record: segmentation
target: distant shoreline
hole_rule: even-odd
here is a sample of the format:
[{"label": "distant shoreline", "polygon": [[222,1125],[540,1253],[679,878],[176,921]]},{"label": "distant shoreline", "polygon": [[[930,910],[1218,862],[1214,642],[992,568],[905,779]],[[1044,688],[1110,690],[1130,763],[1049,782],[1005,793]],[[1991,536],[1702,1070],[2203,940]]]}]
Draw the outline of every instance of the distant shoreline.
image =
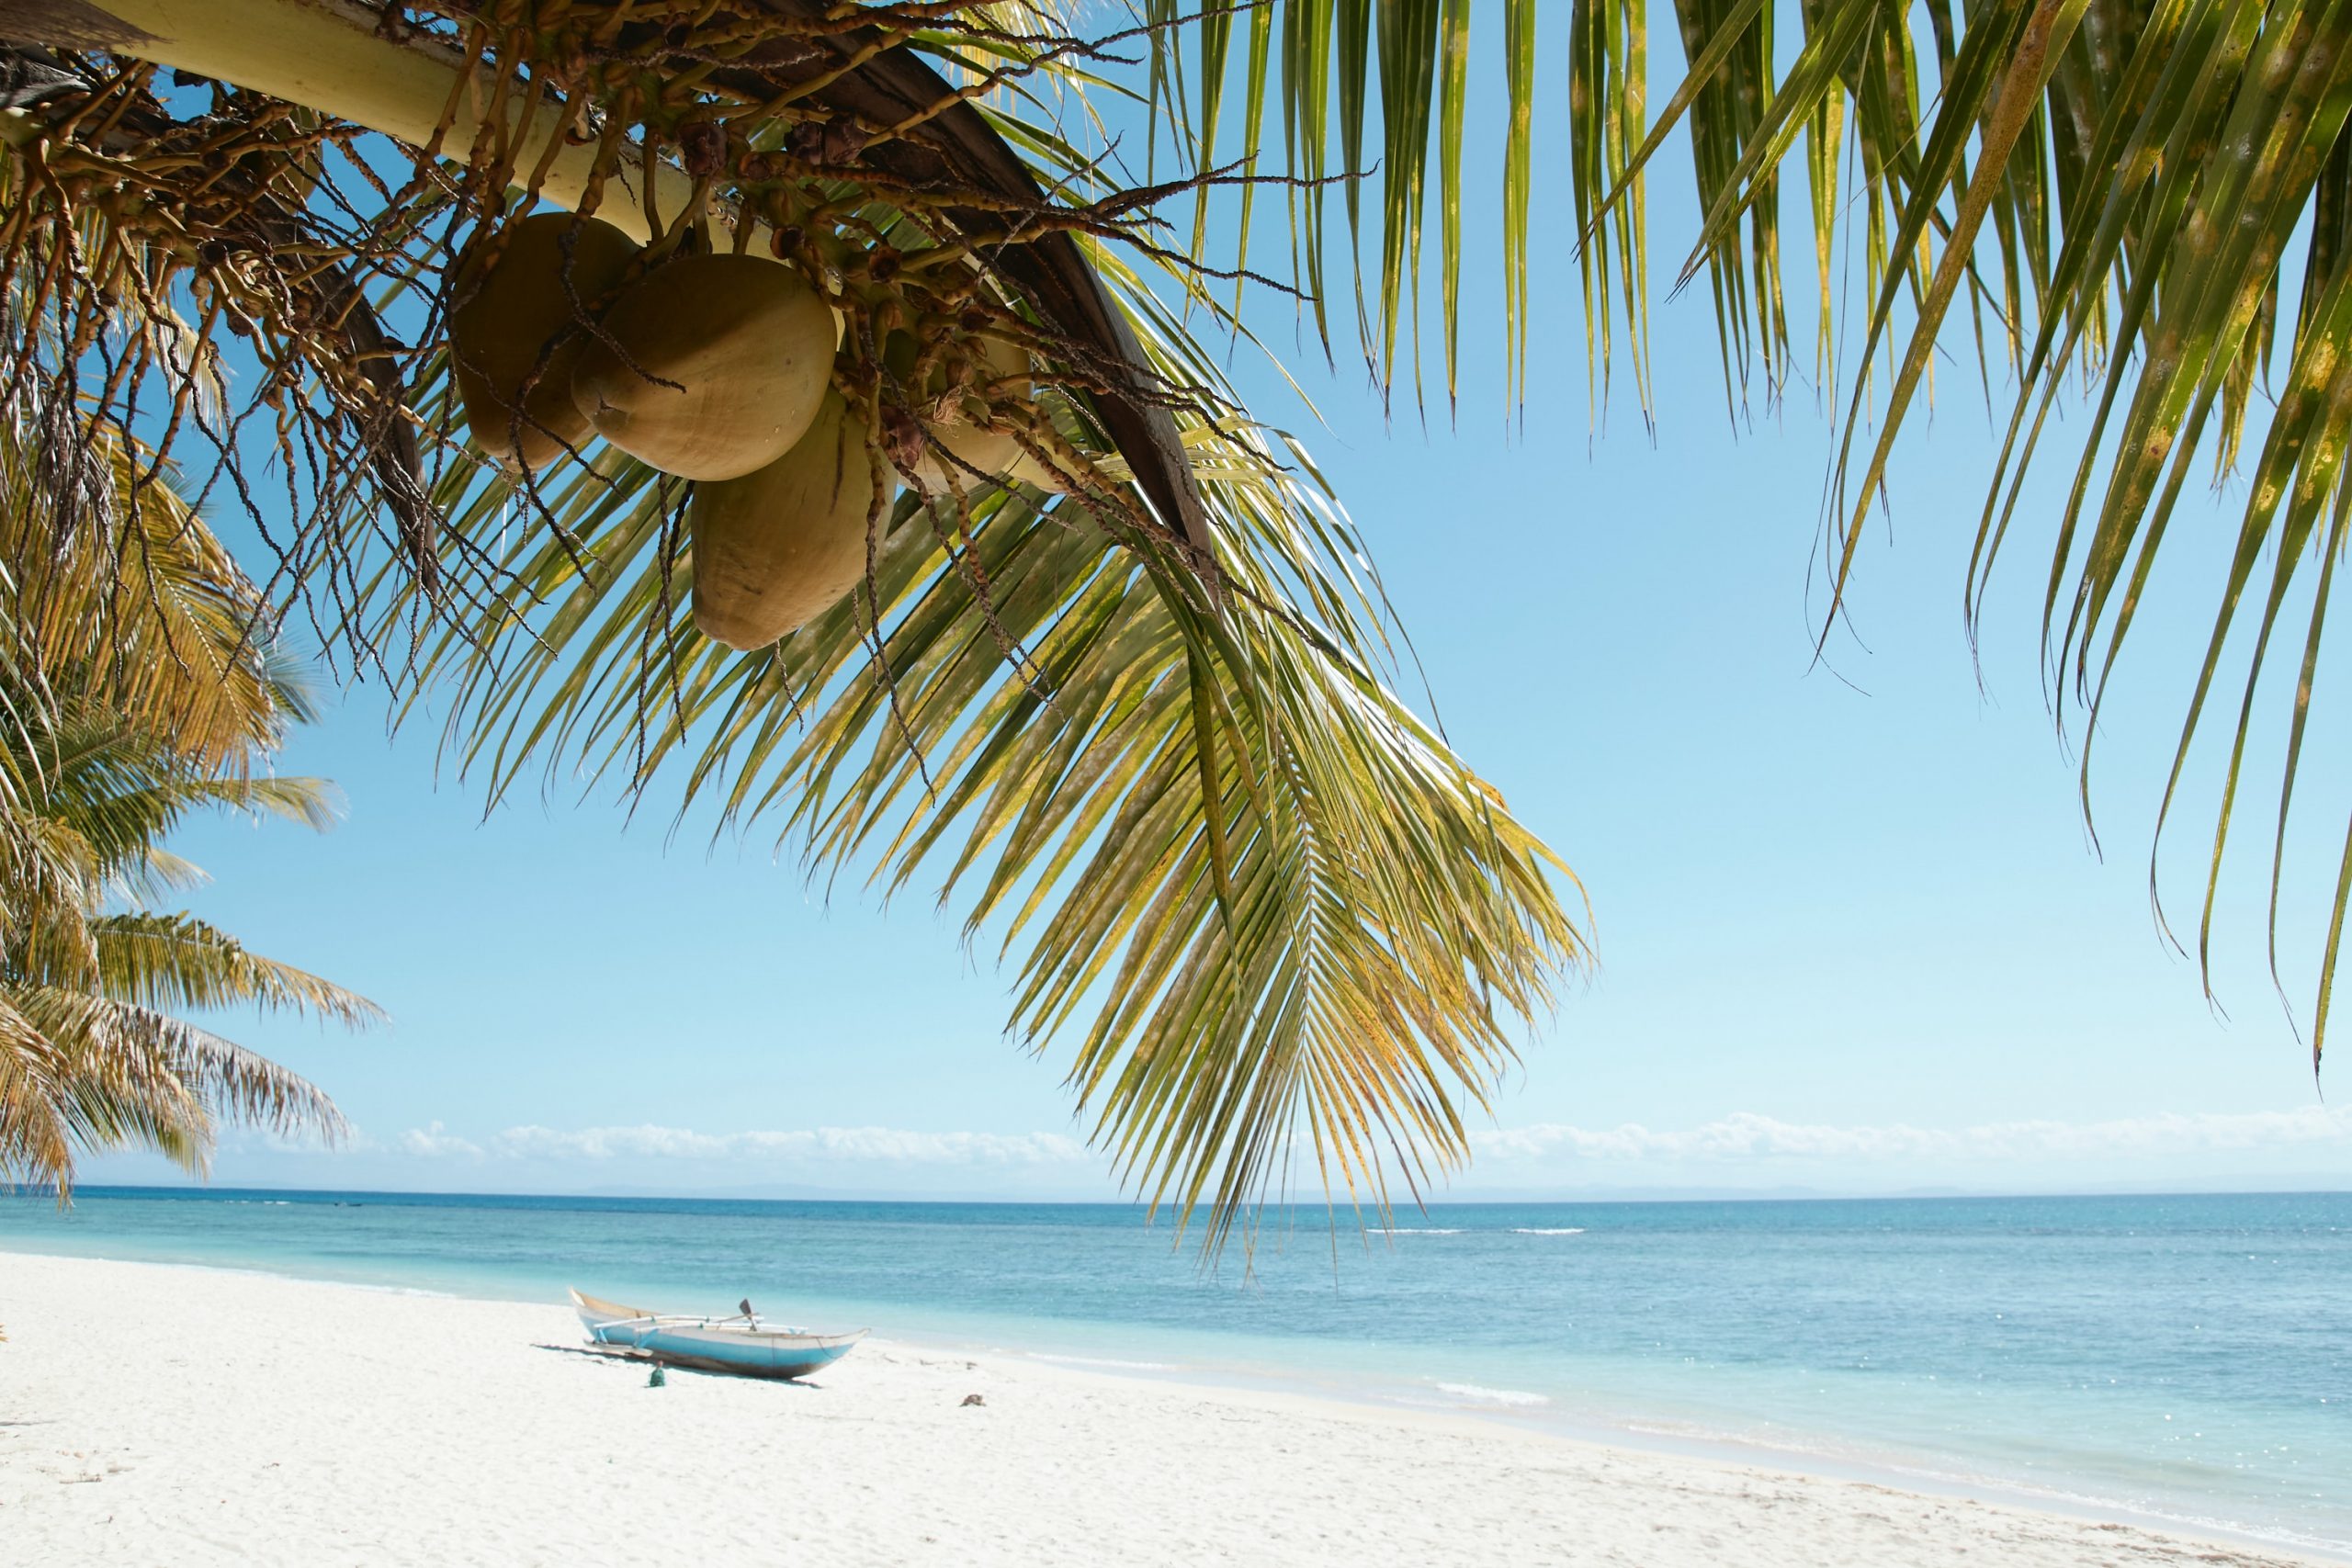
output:
[{"label": "distant shoreline", "polygon": [[[0,1252],[0,1313],[13,1424],[0,1425],[0,1515],[36,1561],[61,1565],[130,1560],[273,1563],[353,1560],[712,1562],[752,1541],[790,1542],[828,1561],[975,1560],[1147,1564],[1224,1550],[1240,1561],[1305,1564],[1339,1560],[1474,1564],[1545,1561],[1565,1546],[1668,1568],[1724,1562],[1853,1563],[2157,1564],[2189,1548],[2233,1568],[2346,1561],[2266,1545],[1790,1470],[1758,1456],[1739,1462],[1555,1437],[1479,1416],[1335,1403],[1285,1391],[1118,1376],[1082,1360],[872,1341],[811,1389],[684,1376],[649,1391],[640,1371],[553,1352],[580,1337],[564,1309],[319,1282],[234,1269]],[[1136,1486],[1136,1474],[1163,1466],[1182,1486]]]}]

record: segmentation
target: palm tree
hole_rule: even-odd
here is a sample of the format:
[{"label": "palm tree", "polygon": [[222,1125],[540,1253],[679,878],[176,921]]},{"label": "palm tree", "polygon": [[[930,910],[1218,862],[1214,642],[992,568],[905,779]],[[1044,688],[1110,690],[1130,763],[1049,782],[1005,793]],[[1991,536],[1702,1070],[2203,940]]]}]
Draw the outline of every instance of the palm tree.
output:
[{"label": "palm tree", "polygon": [[[1414,1182],[1466,1151],[1465,1118],[1511,1052],[1510,1021],[1545,1010],[1557,964],[1582,957],[1555,861],[1384,679],[1389,636],[1355,536],[1295,446],[1246,420],[1202,344],[1106,245],[1150,231],[1132,203],[1040,192],[1034,167],[1082,164],[1078,151],[955,91],[914,51],[808,15],[796,35],[843,64],[799,56],[800,85],[730,76],[730,103],[796,95],[798,107],[743,118],[717,149],[811,175],[732,195],[645,146],[712,148],[707,104],[692,93],[595,109],[584,90],[562,111],[527,73],[468,76],[492,33],[270,5],[140,15],[138,37],[79,35],[58,45],[133,43],[211,83],[175,85],[124,52],[20,51],[18,144],[0,212],[17,265],[18,381],[94,400],[136,426],[130,387],[168,397],[183,446],[217,453],[213,493],[277,541],[285,579],[344,658],[414,698],[450,694],[450,745],[496,797],[535,770],[641,789],[672,775],[737,827],[768,815],[823,865],[862,855],[888,891],[929,870],[1017,964],[1013,1028],[1026,1040],[1077,1036],[1070,1076],[1114,1156],[1158,1201],[1215,1200],[1211,1239],[1291,1164],[1295,1130],[1326,1181],[1378,1199],[1390,1161]],[[673,246],[758,243],[814,272],[855,266],[854,343],[922,287],[1034,347],[1056,382],[1025,437],[1068,491],[950,485],[928,504],[911,493],[869,523],[870,572],[843,603],[774,647],[737,655],[689,626],[673,488],[613,450],[514,475],[455,444],[440,328],[454,252],[496,243],[510,184],[590,207],[605,188],[638,198],[597,207],[618,225]],[[284,92],[338,82],[414,154],[245,88],[260,69]],[[643,25],[587,6],[567,23],[582,60],[647,43]],[[1063,47],[990,12],[980,25],[1017,78]],[[912,401],[854,354],[875,430]],[[293,519],[262,512],[246,449],[270,453]],[[836,162],[859,123],[888,113],[907,128]],[[426,149],[470,142],[485,160],[458,178]],[[254,390],[239,409],[218,391],[238,375]],[[910,257],[894,284],[871,261]]]},{"label": "palm tree", "polygon": [[256,953],[201,919],[156,908],[204,874],[164,846],[171,830],[192,811],[220,809],[325,827],[332,818],[333,791],[322,781],[260,771],[290,723],[312,717],[316,707],[300,666],[258,634],[257,592],[168,483],[134,491],[141,450],[118,432],[89,432],[74,449],[100,458],[103,483],[85,495],[138,549],[112,556],[87,548],[97,530],[54,532],[39,513],[46,502],[20,483],[27,458],[14,441],[0,436],[0,526],[12,572],[0,592],[0,621],[15,633],[0,691],[0,1180],[40,1182],[68,1196],[80,1155],[129,1146],[151,1149],[201,1175],[223,1121],[334,1139],[344,1124],[329,1098],[303,1078],[176,1014],[241,1006],[302,1011],[356,1027],[381,1017],[373,1004],[315,976]]},{"label": "palm tree", "polygon": [[340,1136],[344,1122],[327,1096],[301,1077],[175,1014],[243,1006],[303,1011],[357,1027],[381,1017],[373,1004],[315,976],[249,951],[229,934],[191,915],[154,909],[156,900],[201,878],[200,871],[163,849],[160,840],[192,809],[220,808],[323,826],[331,818],[332,793],[317,779],[238,777],[202,772],[111,706],[76,694],[13,735],[4,763],[22,795],[6,825],[15,851],[6,892],[9,920],[0,961],[0,1178],[48,1184],[67,1194],[79,1155],[125,1147],[150,1148],[202,1175],[224,1120],[287,1135]]},{"label": "palm tree", "polygon": [[[1380,238],[1355,289],[1363,350],[1386,378],[1413,311],[1425,226],[1435,228],[1449,396],[1461,290],[1460,216],[1472,8],[1465,0],[1289,0],[1238,9],[1144,0],[1133,81],[1107,40],[1037,5],[819,6],[810,0],[326,4],[109,0],[28,10],[16,62],[0,231],[10,242],[17,376],[124,412],[162,407],[264,527],[242,477],[248,446],[275,448],[293,517],[275,517],[281,576],[353,666],[449,704],[445,742],[494,798],[534,773],[711,800],[734,828],[767,816],[820,870],[859,862],[887,892],[926,876],[1014,962],[1013,1030],[1026,1041],[1075,1037],[1070,1080],[1104,1145],[1154,1201],[1213,1201],[1212,1239],[1303,1154],[1327,1187],[1384,1201],[1392,1171],[1415,1184],[1463,1157],[1464,1118],[1583,946],[1564,868],[1396,692],[1395,637],[1356,536],[1300,444],[1250,419],[1218,368],[1254,213],[1287,216],[1295,285],[1328,323],[1330,280]],[[2317,6],[2013,0],[1959,13],[1807,0],[1793,63],[1775,76],[1771,6],[1690,0],[1677,12],[1689,73],[1650,123],[1645,7],[1579,0],[1569,16],[1570,153],[1596,378],[1604,389],[1620,334],[1646,394],[1645,165],[1686,124],[1706,218],[1685,276],[1708,274],[1734,386],[1758,366],[1774,395],[1792,370],[1779,246],[1780,165],[1804,145],[1826,357],[1832,260],[1842,225],[1861,231],[1871,310],[1858,365],[1907,334],[1894,374],[1853,388],[1846,428],[1882,433],[1852,463],[1828,542],[1839,595],[1891,443],[1962,292],[2018,373],[2017,433],[1992,485],[1972,604],[2063,377],[2080,367],[2127,409],[2113,442],[2091,434],[2050,575],[2052,657],[2094,709],[2201,434],[2235,457],[2281,291],[2283,242],[2306,209],[2317,211],[2297,324],[2184,754],[2254,564],[2275,545],[2267,626],[2318,545],[2307,668],[2345,516],[2332,494],[2342,449],[2344,116],[2352,24]],[[681,489],[605,446],[510,473],[458,438],[442,333],[460,256],[494,254],[506,217],[540,202],[597,214],[666,252],[758,248],[804,269],[846,323],[834,381],[865,411],[876,474],[922,447],[924,412],[880,349],[893,327],[1015,337],[1044,367],[1045,395],[990,406],[1056,482],[915,487],[870,515],[865,583],[775,646],[741,654],[700,638],[687,616]],[[1504,330],[1523,364],[1539,8],[1505,0]],[[1136,183],[1103,128],[1131,87],[1175,168]],[[236,342],[254,389],[239,413],[211,393]],[[2339,886],[2313,1032],[2319,1046],[2347,883]],[[1212,256],[1207,214],[1238,209],[1240,247]],[[1440,199],[1424,223],[1430,146]]]}]

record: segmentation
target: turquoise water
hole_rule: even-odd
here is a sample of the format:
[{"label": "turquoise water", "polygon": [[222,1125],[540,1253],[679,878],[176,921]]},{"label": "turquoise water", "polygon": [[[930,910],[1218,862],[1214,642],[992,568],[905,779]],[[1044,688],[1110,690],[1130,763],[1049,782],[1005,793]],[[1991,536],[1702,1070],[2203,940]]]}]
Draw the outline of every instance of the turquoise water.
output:
[{"label": "turquoise water", "polygon": [[2352,1194],[1438,1206],[1365,1246],[1350,1229],[1335,1243],[1319,1209],[1268,1232],[1247,1271],[1232,1258],[1215,1274],[1126,1206],[769,1202],[85,1189],[69,1214],[34,1197],[0,1198],[0,1248],[190,1262],[481,1296],[555,1301],[568,1283],[655,1307],[714,1307],[748,1294],[770,1315],[1109,1365],[1140,1374],[1280,1381],[1378,1402],[1477,1410],[1514,1420],[1672,1446],[1766,1446],[1809,1466],[2007,1494],[2352,1554]]}]

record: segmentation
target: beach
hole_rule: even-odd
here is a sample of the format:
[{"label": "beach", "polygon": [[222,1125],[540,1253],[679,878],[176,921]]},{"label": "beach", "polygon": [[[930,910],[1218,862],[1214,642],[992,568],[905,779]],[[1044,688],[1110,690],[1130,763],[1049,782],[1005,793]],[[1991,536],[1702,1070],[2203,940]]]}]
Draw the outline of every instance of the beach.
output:
[{"label": "beach", "polygon": [[224,1269],[4,1252],[0,1273],[0,1539],[12,1563],[1395,1563],[2207,1565],[2254,1568],[2318,1560],[1854,1481],[1588,1443],[1467,1416],[1386,1410],[1281,1393],[1133,1379],[1006,1354],[961,1355],[876,1337],[810,1385],[784,1385],[675,1372],[654,1389],[644,1366],[572,1353],[582,1336],[568,1309],[300,1280]]}]

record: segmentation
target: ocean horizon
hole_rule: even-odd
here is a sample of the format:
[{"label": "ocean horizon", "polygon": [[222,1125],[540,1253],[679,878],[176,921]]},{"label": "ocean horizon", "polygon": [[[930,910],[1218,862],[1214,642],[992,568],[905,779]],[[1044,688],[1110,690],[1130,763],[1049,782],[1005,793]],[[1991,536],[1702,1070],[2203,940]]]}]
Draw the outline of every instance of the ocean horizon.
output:
[{"label": "ocean horizon", "polygon": [[1434,1203],[1363,1235],[1317,1204],[1264,1212],[1253,1248],[1235,1244],[1214,1264],[1136,1204],[413,1193],[304,1190],[84,1187],[68,1211],[32,1192],[0,1200],[0,1248],[245,1269],[399,1290],[548,1303],[571,1285],[661,1309],[728,1308],[748,1294],[764,1314],[827,1328],[872,1327],[888,1337],[1016,1353],[1137,1376],[1283,1385],[1341,1399],[1478,1415],[1584,1438],[1679,1449],[2118,1516],[2352,1558],[2352,1363],[2338,1329],[2352,1251],[2352,1194],[2317,1192]]}]

